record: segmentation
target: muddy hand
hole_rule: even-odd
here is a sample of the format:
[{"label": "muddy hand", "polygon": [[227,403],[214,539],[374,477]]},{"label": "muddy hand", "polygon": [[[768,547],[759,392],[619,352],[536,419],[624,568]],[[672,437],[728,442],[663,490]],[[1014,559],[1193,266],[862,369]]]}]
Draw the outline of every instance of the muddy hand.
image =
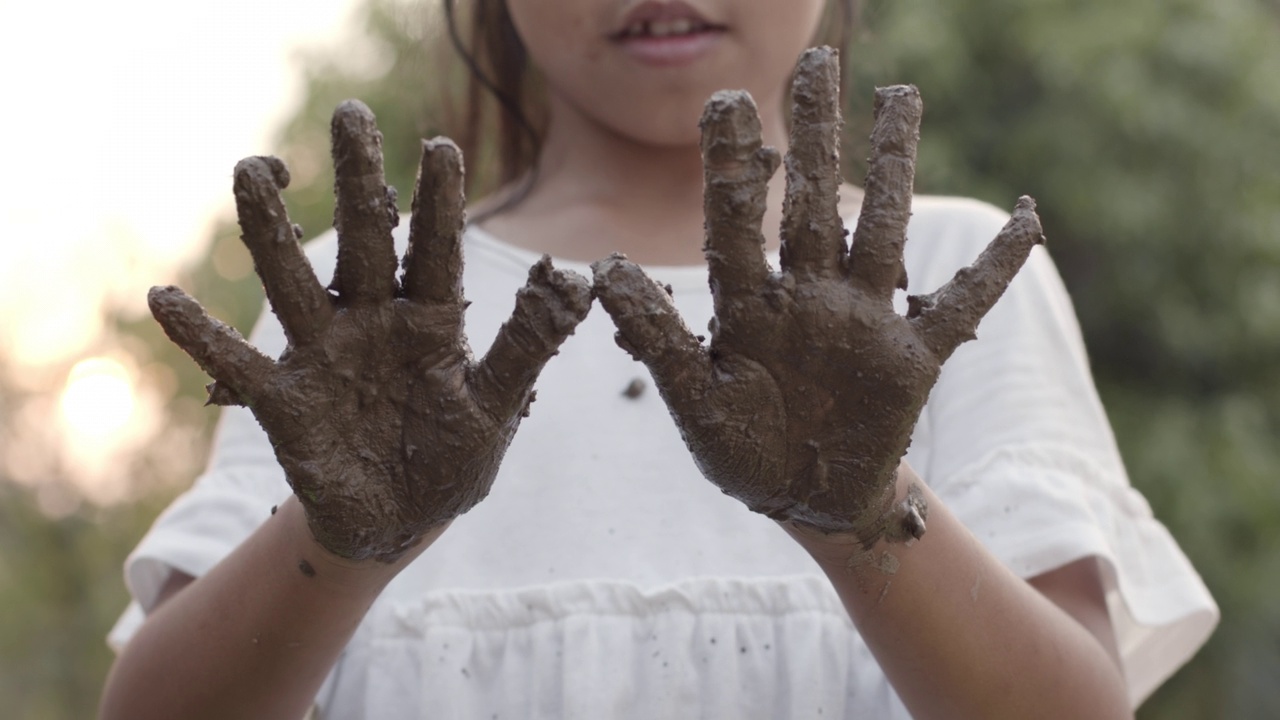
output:
[{"label": "muddy hand", "polygon": [[330,289],[322,288],[297,242],[298,231],[288,219],[279,191],[289,183],[286,169],[277,158],[250,157],[236,166],[234,185],[240,223],[270,303],[285,331],[289,346],[276,362],[246,343],[239,333],[207,315],[197,302],[175,287],[153,288],[148,302],[169,337],[214,378],[210,402],[248,405],[268,435],[289,482],[305,508],[312,534],[326,549],[344,558],[394,561],[430,529],[468,510],[487,494],[505,450],[533,398],[532,385],[543,366],[588,312],[591,288],[582,276],[553,269],[545,258],[531,269],[528,284],[517,293],[514,312],[482,361],[473,361],[463,334],[462,255],[460,244],[464,214],[462,158],[449,140],[424,141],[403,276],[399,281],[391,231],[397,222],[394,191],[384,184],[380,136],[369,109],[351,100],[336,109],[332,126],[337,201],[338,261]]},{"label": "muddy hand", "polygon": [[975,329],[1042,235],[1030,198],[1020,200],[1012,219],[975,263],[934,294],[912,298],[907,318],[893,312],[893,291],[906,286],[902,252],[910,210],[921,103],[914,87],[892,87],[877,91],[871,162],[862,211],[850,253],[838,209],[838,65],[834,51],[824,48],[806,52],[797,70],[782,233],[781,272],[773,272],[766,262],[760,225],[765,211],[766,183],[779,164],[776,151],[761,146],[759,121],[750,97],[742,92],[718,92],[707,104],[702,123],[705,176],[706,251],[715,309],[708,349],[685,327],[666,292],[626,259],[616,255],[594,265],[596,293],[619,329],[618,343],[648,366],[699,467],[709,479],[756,511],[826,533],[853,533],[867,547],[881,537],[919,536],[925,528],[911,505],[894,506],[895,476],[915,423],[943,362]]}]

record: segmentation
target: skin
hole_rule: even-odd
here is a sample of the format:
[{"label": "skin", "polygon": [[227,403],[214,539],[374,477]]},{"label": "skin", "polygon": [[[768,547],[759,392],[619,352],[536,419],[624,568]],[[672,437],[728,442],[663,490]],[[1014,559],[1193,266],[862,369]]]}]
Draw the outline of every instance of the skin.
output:
[{"label": "skin", "polygon": [[890,576],[872,568],[851,569],[847,559],[862,548],[856,536],[823,534],[791,524],[783,526],[815,559],[831,581],[859,631],[912,716],[918,720],[960,718],[1132,718],[1114,644],[1107,641],[1112,630],[1104,607],[1098,607],[1103,585],[1096,561],[1087,558],[1025,582],[1000,564],[905,465],[898,474],[898,498],[905,497],[908,487],[920,487],[930,508],[928,532],[908,546],[881,541],[871,548],[876,555],[891,553],[897,570]]},{"label": "skin", "polygon": [[[533,60],[550,79],[547,104],[552,117],[540,159],[539,179],[528,198],[512,211],[486,220],[483,227],[506,241],[558,257],[591,263],[616,250],[643,265],[701,265],[703,171],[700,154],[698,121],[708,97],[725,88],[747,89],[760,108],[764,144],[784,150],[788,146],[784,110],[790,76],[799,52],[811,42],[824,6],[817,0],[786,2],[696,0],[689,2],[706,20],[728,27],[714,53],[692,66],[653,69],[629,60],[609,37],[621,29],[638,0],[509,0],[508,7]],[[784,179],[780,173],[772,179],[764,228],[779,227]],[[844,186],[842,211],[847,217],[855,213],[861,193],[856,187]],[[767,237],[767,249],[776,250],[779,243],[776,235]]]},{"label": "skin", "polygon": [[[770,0],[694,1],[705,16],[726,26],[725,40],[707,62],[673,73],[627,65],[606,39],[632,4],[597,0],[512,0],[512,14],[550,86],[552,115],[540,181],[526,202],[485,223],[498,236],[562,257],[592,261],[619,249],[641,263],[681,264],[701,261],[704,174],[695,126],[704,98],[723,87],[747,87],[760,105],[760,136],[782,153],[789,147],[781,105],[793,60],[813,34],[821,3],[809,0],[783,4]],[[781,526],[820,563],[893,685],[917,718],[1130,717],[1096,561],[1085,559],[1024,582],[1002,567],[907,469],[901,466],[888,486],[896,506],[917,486],[928,509],[928,531],[915,541],[895,544],[843,532],[827,533],[806,522],[784,521]],[[352,560],[321,542],[304,504],[292,498],[240,547],[204,577],[194,580],[176,572],[162,590],[163,601],[118,659],[104,693],[102,717],[301,717],[366,610],[391,578],[446,529],[448,523],[432,517],[400,553]],[[779,248],[784,177],[780,172],[769,180],[761,235],[766,249]],[[893,554],[898,572],[888,577],[869,565],[850,567],[851,556]],[[221,401],[245,401],[246,390],[228,379]],[[859,194],[844,185],[843,201],[857,205]],[[307,560],[315,575],[300,573],[299,560]],[[756,56],[767,74],[753,72]]]},{"label": "skin", "polygon": [[[175,572],[161,591],[161,601],[113,664],[101,701],[99,717],[136,720],[172,718],[302,718],[310,708],[324,680],[373,602],[399,571],[430,546],[448,526],[440,525],[423,535],[417,545],[392,562],[352,561],[333,555],[315,541],[298,498],[291,497],[256,531],[206,574],[197,579]],[[299,571],[299,560],[306,559],[316,573],[310,577]]]}]

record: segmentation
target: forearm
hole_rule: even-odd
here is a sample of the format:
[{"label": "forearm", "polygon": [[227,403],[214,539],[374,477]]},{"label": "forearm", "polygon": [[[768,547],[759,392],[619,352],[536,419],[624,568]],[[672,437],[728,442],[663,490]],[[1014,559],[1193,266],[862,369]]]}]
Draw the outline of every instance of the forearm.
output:
[{"label": "forearm", "polygon": [[886,550],[898,560],[896,572],[888,573],[865,563],[852,569],[848,562],[856,546],[788,528],[824,569],[860,632],[903,701],[917,720],[940,718],[1132,718],[1121,670],[1105,644],[1082,624],[996,560],[905,465],[898,482],[901,496],[909,482],[919,483],[930,506],[926,534],[911,545],[881,543],[873,550],[876,559]]},{"label": "forearm", "polygon": [[103,718],[299,718],[307,712],[322,682],[376,597],[396,573],[444,529],[432,533],[419,547],[394,565],[346,563],[322,550],[310,536],[300,504],[291,496],[268,521],[221,563],[156,609],[117,659],[107,682],[100,711]]}]

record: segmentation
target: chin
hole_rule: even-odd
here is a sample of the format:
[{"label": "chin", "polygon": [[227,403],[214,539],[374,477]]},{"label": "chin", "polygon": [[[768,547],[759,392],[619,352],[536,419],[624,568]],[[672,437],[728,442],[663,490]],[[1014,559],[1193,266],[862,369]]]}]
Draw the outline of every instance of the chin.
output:
[{"label": "chin", "polygon": [[699,124],[706,102],[720,87],[644,93],[637,93],[625,98],[621,98],[605,112],[597,114],[598,119],[620,134],[646,145],[672,148],[699,144],[701,135]]},{"label": "chin", "polygon": [[701,133],[697,123],[703,109],[699,105],[698,112],[694,114],[692,122],[687,122],[687,115],[681,117],[678,122],[674,117],[667,122],[655,122],[655,118],[646,118],[646,122],[634,127],[620,127],[615,129],[640,144],[664,148],[695,147],[699,145]]}]

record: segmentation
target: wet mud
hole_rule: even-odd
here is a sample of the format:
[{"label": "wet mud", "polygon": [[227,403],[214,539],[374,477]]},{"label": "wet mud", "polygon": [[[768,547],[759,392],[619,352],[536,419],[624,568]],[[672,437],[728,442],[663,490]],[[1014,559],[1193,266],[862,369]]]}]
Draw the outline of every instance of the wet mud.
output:
[{"label": "wet mud", "polygon": [[922,536],[928,509],[918,492],[895,507],[896,472],[915,424],[943,363],[994,304],[1042,235],[1030,198],[1020,199],[1008,224],[976,262],[934,293],[912,297],[907,317],[893,312],[893,293],[908,286],[902,255],[910,215],[922,104],[914,86],[895,86],[877,90],[871,155],[861,215],[850,246],[839,213],[839,67],[836,51],[823,47],[804,53],[795,73],[790,148],[783,162],[787,178],[780,269],[770,268],[765,258],[763,229],[767,181],[780,164],[777,151],[762,145],[756,106],[746,92],[719,92],[707,103],[701,125],[705,176],[706,254],[715,309],[708,346],[686,327],[666,292],[623,256],[614,255],[593,265],[595,293],[619,329],[619,345],[647,367],[704,476],[757,512],[824,533],[854,534],[867,549],[883,538],[901,542]]}]

